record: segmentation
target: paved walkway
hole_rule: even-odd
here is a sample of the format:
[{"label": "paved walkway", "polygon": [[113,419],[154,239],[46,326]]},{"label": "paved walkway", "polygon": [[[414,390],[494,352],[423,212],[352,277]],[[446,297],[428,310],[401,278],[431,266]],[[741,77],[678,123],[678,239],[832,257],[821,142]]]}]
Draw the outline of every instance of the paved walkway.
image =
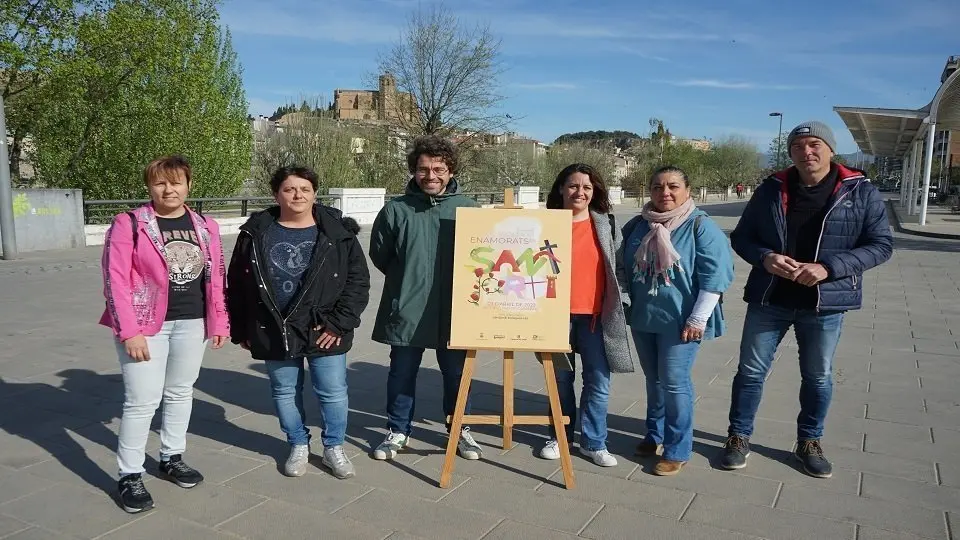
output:
[{"label": "paved walkway", "polygon": [[[369,308],[350,359],[350,427],[347,439],[359,476],[349,481],[334,480],[316,464],[304,478],[289,479],[278,472],[287,450],[273,412],[263,366],[235,347],[208,353],[197,389],[187,457],[208,479],[190,492],[150,476],[148,482],[158,507],[142,515],[128,516],[113,501],[116,435],[123,389],[108,330],[95,324],[103,304],[98,266],[99,248],[33,255],[0,266],[0,538],[33,539],[75,538],[198,539],[216,538],[499,539],[623,538],[628,539],[950,539],[960,525],[960,351],[953,328],[960,328],[960,243],[898,236],[894,260],[865,277],[866,308],[848,316],[835,367],[835,394],[824,442],[835,467],[834,478],[820,481],[801,474],[790,458],[794,438],[799,379],[795,345],[789,337],[768,381],[748,468],[736,473],[717,470],[716,461],[726,430],[726,416],[745,306],[739,299],[748,268],[737,261],[737,281],[725,300],[731,334],[704,347],[694,369],[697,397],[694,457],[677,478],[652,476],[652,461],[631,457],[643,427],[645,401],[642,375],[615,376],[609,413],[609,447],[620,457],[618,467],[603,469],[575,456],[578,489],[565,492],[557,465],[534,457],[545,433],[538,428],[517,431],[515,448],[502,453],[494,428],[476,428],[486,452],[481,463],[458,460],[452,489],[437,488],[444,440],[436,362],[428,356],[421,373],[417,428],[412,449],[391,463],[376,462],[365,456],[383,435],[387,349],[369,340],[376,301]],[[545,407],[539,365],[527,354],[518,356],[518,413],[540,413]],[[474,396],[476,409],[498,410],[500,365],[493,355],[482,355]],[[710,207],[725,228],[733,227],[740,208],[736,204]],[[156,433],[149,440],[148,471],[156,471]],[[383,281],[375,271],[373,298],[377,298]],[[308,396],[308,411],[315,425],[318,409]]]},{"label": "paved walkway", "polygon": [[916,215],[910,216],[899,204],[898,198],[891,198],[888,208],[894,208],[901,231],[908,234],[946,239],[960,240],[960,213],[953,212],[950,205],[928,205],[927,222],[924,226],[919,226],[919,207]]}]

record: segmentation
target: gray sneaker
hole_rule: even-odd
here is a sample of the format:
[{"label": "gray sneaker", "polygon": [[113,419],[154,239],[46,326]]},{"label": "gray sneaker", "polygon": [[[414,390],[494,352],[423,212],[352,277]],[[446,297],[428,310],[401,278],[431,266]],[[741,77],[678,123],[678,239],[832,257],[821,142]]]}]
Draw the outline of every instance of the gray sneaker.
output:
[{"label": "gray sneaker", "polygon": [[302,476],[306,473],[310,452],[309,444],[292,445],[289,456],[284,466],[284,475],[292,477],[298,477]]},{"label": "gray sneaker", "polygon": [[347,456],[342,445],[324,448],[322,460],[322,464],[330,469],[333,475],[339,479],[345,479],[355,476],[355,470],[354,466]]},{"label": "gray sneaker", "polygon": [[397,454],[408,442],[408,438],[405,434],[389,431],[382,443],[374,450],[373,455],[374,459],[379,460],[389,460],[394,458]]},{"label": "gray sneaker", "polygon": [[482,449],[472,436],[469,427],[463,427],[458,442],[458,452],[461,457],[468,460],[479,460],[482,456]]}]

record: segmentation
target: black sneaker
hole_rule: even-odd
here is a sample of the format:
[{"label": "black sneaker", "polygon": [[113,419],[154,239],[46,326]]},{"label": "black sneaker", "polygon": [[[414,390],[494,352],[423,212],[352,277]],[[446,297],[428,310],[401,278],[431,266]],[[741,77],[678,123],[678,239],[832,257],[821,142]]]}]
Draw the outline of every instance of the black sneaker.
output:
[{"label": "black sneaker", "polygon": [[168,461],[161,461],[159,468],[160,473],[175,483],[180,487],[185,488],[191,488],[202,482],[204,478],[200,473],[183,462],[180,454],[171,456]]},{"label": "black sneaker", "polygon": [[821,478],[830,478],[832,475],[832,465],[825,457],[821,446],[819,440],[804,440],[798,441],[795,455],[801,462],[806,473],[814,477]]},{"label": "black sneaker", "polygon": [[130,474],[122,477],[118,483],[118,491],[120,502],[124,510],[129,513],[138,513],[150,509],[154,507],[154,501],[144,485],[141,474]]},{"label": "black sneaker", "polygon": [[750,455],[749,442],[749,438],[735,434],[729,436],[724,446],[724,452],[720,461],[720,466],[725,469],[730,470],[743,469],[746,465],[746,458]]}]

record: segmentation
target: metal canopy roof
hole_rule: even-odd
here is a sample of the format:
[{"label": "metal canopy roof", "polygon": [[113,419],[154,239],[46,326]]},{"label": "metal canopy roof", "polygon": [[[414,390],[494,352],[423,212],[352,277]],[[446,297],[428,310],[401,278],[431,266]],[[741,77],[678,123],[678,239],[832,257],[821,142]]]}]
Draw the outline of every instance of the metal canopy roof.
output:
[{"label": "metal canopy roof", "polygon": [[833,107],[847,126],[856,143],[863,152],[876,156],[903,157],[929,114],[929,108],[917,109],[897,109],[846,107]]},{"label": "metal canopy roof", "polygon": [[[920,109],[897,109],[846,107],[833,107],[835,111],[845,123],[861,150],[872,155],[899,158],[904,157],[913,141],[925,137],[923,126],[934,122],[938,131],[960,131],[960,68],[956,70],[945,78],[930,104]],[[957,62],[956,56],[948,59],[948,67]]]}]

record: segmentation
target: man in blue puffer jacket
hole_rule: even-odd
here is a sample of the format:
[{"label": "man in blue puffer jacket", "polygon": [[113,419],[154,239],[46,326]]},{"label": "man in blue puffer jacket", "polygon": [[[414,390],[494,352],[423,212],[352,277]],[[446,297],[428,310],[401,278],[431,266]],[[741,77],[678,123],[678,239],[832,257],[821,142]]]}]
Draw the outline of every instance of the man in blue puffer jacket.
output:
[{"label": "man in blue puffer jacket", "polygon": [[768,177],[754,193],[730,239],[735,252],[753,267],[745,288],[744,300],[749,304],[743,328],[738,371],[733,382],[728,433],[721,465],[728,470],[745,468],[751,435],[764,384],[778,346],[791,325],[794,329],[799,347],[801,381],[796,454],[808,475],[828,479],[833,469],[819,444],[832,395],[832,366],[845,312],[862,307],[862,272],[886,262],[892,255],[892,238],[882,198],[862,172],[830,162],[837,144],[831,129],[817,121],[797,125],[788,136],[787,144],[794,166]]}]

